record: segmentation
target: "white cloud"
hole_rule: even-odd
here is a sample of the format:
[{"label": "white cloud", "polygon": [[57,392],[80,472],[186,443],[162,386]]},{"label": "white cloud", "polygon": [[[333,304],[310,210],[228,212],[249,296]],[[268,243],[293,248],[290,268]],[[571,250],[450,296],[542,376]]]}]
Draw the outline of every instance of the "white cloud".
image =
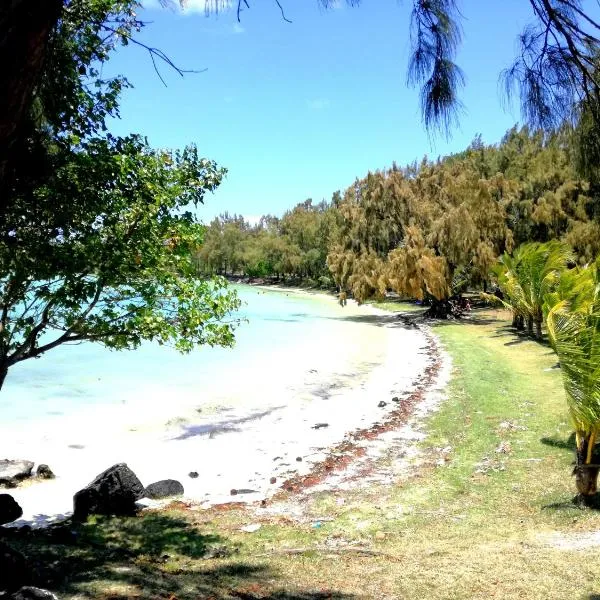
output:
[{"label": "white cloud", "polygon": [[330,103],[329,99],[325,98],[315,98],[307,101],[307,106],[312,110],[323,110],[329,107]]},{"label": "white cloud", "polygon": [[227,11],[233,7],[233,3],[232,0],[184,0],[183,5],[183,11],[186,13],[196,13],[200,12],[203,13],[216,14]]}]

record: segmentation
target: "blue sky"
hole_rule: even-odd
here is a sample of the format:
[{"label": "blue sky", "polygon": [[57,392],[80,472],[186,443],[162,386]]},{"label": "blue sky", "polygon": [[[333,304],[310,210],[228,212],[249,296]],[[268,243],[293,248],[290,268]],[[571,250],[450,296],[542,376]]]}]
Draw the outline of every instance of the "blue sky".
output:
[{"label": "blue sky", "polygon": [[[457,60],[466,74],[466,86],[462,94],[465,111],[450,140],[429,138],[420,120],[418,91],[405,86],[409,48],[408,31],[410,0],[364,0],[359,8],[342,7],[325,11],[318,9],[316,0],[281,0],[292,23],[284,22],[274,0],[251,0],[239,24],[233,11],[206,18],[202,11],[168,11],[153,5],[156,0],[147,0],[141,18],[151,22],[139,39],[166,52],[179,67],[206,71],[181,78],[167,67],[161,68],[167,87],[157,77],[147,52],[134,46],[120,49],[105,69],[127,75],[134,87],[123,95],[120,120],[110,124],[114,133],[143,132],[156,147],[180,147],[194,141],[202,154],[229,168],[227,179],[198,212],[205,222],[224,210],[252,217],[268,213],[277,215],[309,197],[317,201],[351,185],[355,178],[392,163],[405,164],[426,155],[434,157],[463,149],[480,132],[485,142],[495,142],[519,119],[518,108],[506,113],[499,90],[498,74],[515,56],[517,35],[530,18],[528,3],[521,0],[466,0],[462,2],[464,41]],[[204,0],[189,0],[193,3],[204,5]]]}]

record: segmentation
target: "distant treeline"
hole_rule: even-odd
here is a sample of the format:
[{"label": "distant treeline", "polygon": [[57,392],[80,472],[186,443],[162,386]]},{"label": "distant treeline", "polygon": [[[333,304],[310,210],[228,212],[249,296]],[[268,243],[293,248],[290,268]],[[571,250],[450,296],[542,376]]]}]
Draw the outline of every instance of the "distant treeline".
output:
[{"label": "distant treeline", "polygon": [[566,241],[582,264],[595,258],[600,252],[600,194],[595,167],[584,160],[581,141],[566,129],[551,136],[514,127],[495,145],[486,145],[477,137],[464,152],[432,161],[426,158],[419,163],[377,171],[357,180],[343,192],[335,192],[330,203],[305,200],[279,218],[268,215],[252,226],[242,216],[223,214],[207,226],[204,242],[197,254],[198,268],[207,273],[293,280],[313,285],[336,286],[362,301],[393,290],[403,296],[443,303],[468,287],[487,287],[491,271],[500,256],[526,242]]}]

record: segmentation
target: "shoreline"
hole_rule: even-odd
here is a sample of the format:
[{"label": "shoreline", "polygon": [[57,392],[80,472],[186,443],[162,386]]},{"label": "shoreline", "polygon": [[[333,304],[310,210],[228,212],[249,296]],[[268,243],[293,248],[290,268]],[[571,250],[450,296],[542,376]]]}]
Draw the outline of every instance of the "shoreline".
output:
[{"label": "shoreline", "polygon": [[[386,348],[360,348],[363,371],[352,372],[342,383],[319,373],[304,372],[302,386],[283,399],[268,398],[261,410],[255,397],[253,406],[234,405],[192,422],[191,417],[175,410],[171,415],[172,425],[122,432],[105,443],[91,439],[85,449],[55,455],[55,460],[43,458],[58,475],[57,479],[7,490],[24,508],[24,516],[11,526],[29,525],[43,526],[68,517],[73,494],[106,468],[117,462],[127,462],[145,485],[162,478],[178,479],[184,485],[185,493],[180,500],[205,507],[240,502],[250,504],[267,500],[315,481],[316,472],[328,475],[353,462],[369,438],[374,439],[384,432],[401,426],[414,412],[418,394],[428,385],[423,378],[436,360],[432,355],[432,334],[408,326],[394,314],[367,305],[359,307],[353,303],[342,309],[340,329],[357,328],[358,339],[367,334],[375,335],[374,340],[386,340]],[[336,299],[328,294],[282,289],[285,293],[319,295],[331,303]],[[147,506],[160,507],[169,501],[142,501]],[[408,399],[399,404],[390,401],[396,395]],[[200,472],[198,479],[188,479],[187,472]],[[380,356],[381,363],[370,364],[374,356]],[[339,455],[339,460],[332,462],[332,454]],[[98,421],[95,434],[103,429]],[[259,389],[246,394],[261,394]],[[346,364],[347,369],[356,365]]]}]

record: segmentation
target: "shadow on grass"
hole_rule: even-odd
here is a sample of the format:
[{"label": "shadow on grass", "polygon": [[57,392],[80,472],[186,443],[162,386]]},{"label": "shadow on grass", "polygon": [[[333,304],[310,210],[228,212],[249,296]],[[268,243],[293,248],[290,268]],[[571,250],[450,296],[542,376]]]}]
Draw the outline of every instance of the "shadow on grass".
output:
[{"label": "shadow on grass", "polygon": [[78,525],[67,523],[45,530],[5,533],[6,541],[26,556],[33,566],[30,582],[56,591],[59,597],[96,598],[110,600],[170,598],[178,600],[195,600],[201,598],[223,600],[232,598],[274,600],[318,600],[323,599],[350,600],[353,596],[330,590],[288,590],[277,582],[278,574],[265,562],[241,559],[237,545],[218,535],[202,532],[186,519],[161,512],[149,512],[137,517],[101,519]]},{"label": "shadow on grass", "polygon": [[550,503],[543,505],[541,509],[548,510],[555,510],[582,511],[589,510],[597,512],[600,511],[600,494],[596,494],[593,496],[586,496],[584,499],[581,495],[577,495],[568,500],[563,500]]},{"label": "shadow on grass", "polygon": [[567,450],[574,452],[576,447],[575,433],[571,433],[567,439],[563,439],[554,437],[543,437],[539,440],[544,444],[551,447],[560,449]]}]

